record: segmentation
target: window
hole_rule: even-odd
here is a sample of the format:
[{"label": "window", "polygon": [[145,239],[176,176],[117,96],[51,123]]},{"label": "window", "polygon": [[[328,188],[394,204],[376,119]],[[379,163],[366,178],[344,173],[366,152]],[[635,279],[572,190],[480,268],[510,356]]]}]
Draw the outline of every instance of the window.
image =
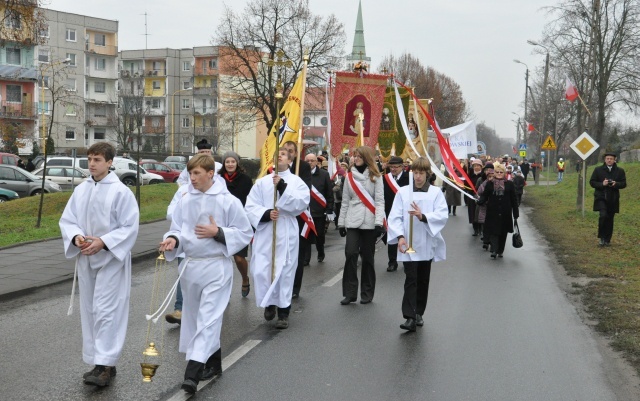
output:
[{"label": "window", "polygon": [[320,121],[322,126],[327,126],[328,122],[328,121],[327,117],[322,117]]},{"label": "window", "polygon": [[184,81],[183,84],[183,89],[190,89],[191,87],[190,81]]},{"label": "window", "polygon": [[103,128],[96,128],[94,131],[94,139],[97,140],[104,140],[106,135],[106,130]]},{"label": "window", "polygon": [[65,139],[68,140],[75,140],[75,129],[72,127],[67,127],[65,133]]},{"label": "window", "polygon": [[76,91],[76,79],[70,78],[66,80],[65,89],[68,91]]},{"label": "window", "polygon": [[76,66],[76,54],[72,53],[66,53],[66,59],[70,60],[68,64],[70,66]]},{"label": "window", "polygon": [[96,58],[95,65],[95,69],[98,70],[105,70],[106,68],[106,59],[104,58]]},{"label": "window", "polygon": [[157,117],[153,117],[155,118],[152,118],[151,123],[152,127],[157,128],[159,128],[161,125],[161,119]]},{"label": "window", "polygon": [[217,67],[217,60],[213,59],[212,59],[210,60],[209,61],[209,69],[216,69]]},{"label": "window", "polygon": [[97,93],[105,93],[106,91],[106,86],[105,82],[95,82],[94,85],[94,91]]},{"label": "window", "polygon": [[91,64],[91,57],[87,56],[86,59],[86,68],[89,69]]},{"label": "window", "polygon": [[[0,167],[0,179],[5,180],[12,181],[16,181],[15,169],[14,171],[13,169],[6,167]],[[5,163],[4,160],[4,156],[3,158],[3,163],[1,164],[15,164],[13,163]]]},{"label": "window", "polygon": [[51,111],[50,105],[50,101],[46,101],[44,102],[40,101],[38,105],[39,109],[38,110],[38,114],[42,114],[44,110],[44,114],[49,115],[50,115]]},{"label": "window", "polygon": [[41,76],[38,82],[39,83],[39,87],[42,88],[43,86],[46,88],[50,87],[49,86],[49,77],[47,76]]},{"label": "window", "polygon": [[47,48],[39,48],[38,51],[38,60],[39,62],[48,63],[49,61],[49,49]]},{"label": "window", "polygon": [[76,30],[71,28],[67,28],[66,31],[66,41],[70,41],[75,42],[77,41],[76,36]]},{"label": "window", "polygon": [[106,117],[106,106],[104,105],[96,105],[94,109],[94,116],[97,117]]},{"label": "window", "polygon": [[183,118],[182,121],[182,127],[185,128],[189,128],[191,126],[191,122],[190,118]]},{"label": "window", "polygon": [[47,174],[45,175],[49,176],[64,177],[65,175],[65,169],[60,167],[54,167],[52,168],[48,168],[47,170]]},{"label": "window", "polygon": [[20,13],[16,10],[5,9],[5,14],[5,19],[4,19],[6,27],[16,29],[21,29],[21,17]]},{"label": "window", "polygon": [[181,146],[184,147],[188,147],[191,145],[191,141],[189,136],[182,136],[181,139]]},{"label": "window", "polygon": [[182,109],[189,109],[190,107],[190,99],[182,99]]},{"label": "window", "polygon": [[7,64],[14,65],[21,65],[21,50],[18,48],[6,48],[6,60]]},{"label": "window", "polygon": [[158,71],[162,69],[163,65],[161,62],[157,61],[153,61],[152,63],[152,67],[154,71]]},{"label": "window", "polygon": [[303,119],[303,125],[309,126],[311,123],[311,121],[310,117],[306,116]]},{"label": "window", "polygon": [[106,46],[106,35],[104,34],[94,34],[94,41],[95,45],[100,46]]},{"label": "window", "polygon": [[152,86],[153,90],[157,90],[161,89],[160,81],[152,81]]},{"label": "window", "polygon": [[8,102],[21,103],[22,99],[21,98],[22,93],[22,89],[21,85],[6,85],[6,101]]},{"label": "window", "polygon": [[152,108],[155,109],[159,109],[160,107],[160,99],[153,99],[152,102]]},{"label": "window", "polygon": [[186,71],[190,71],[191,67],[190,62],[186,61],[183,61],[183,69],[181,70]]},{"label": "window", "polygon": [[49,25],[47,24],[43,24],[40,28],[38,32],[38,34],[40,37],[49,38]]},{"label": "window", "polygon": [[217,118],[216,116],[212,116],[211,121],[211,127],[217,127]]},{"label": "window", "polygon": [[[84,175],[79,171],[71,168],[67,168],[65,169],[66,175],[67,177],[71,177],[74,176],[78,178],[84,178]],[[80,161],[80,168],[88,168],[88,166],[86,167],[82,167],[82,161]],[[89,164],[87,163],[86,163],[87,165]]]},{"label": "window", "polygon": [[76,105],[70,104],[65,107],[65,115],[70,116],[74,116],[76,115],[76,111],[75,106]]}]

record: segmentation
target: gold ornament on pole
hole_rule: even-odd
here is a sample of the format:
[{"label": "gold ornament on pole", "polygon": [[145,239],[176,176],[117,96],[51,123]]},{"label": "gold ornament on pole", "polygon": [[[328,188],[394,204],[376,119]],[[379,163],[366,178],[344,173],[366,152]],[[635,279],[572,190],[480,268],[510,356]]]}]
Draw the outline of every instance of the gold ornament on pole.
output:
[{"label": "gold ornament on pole", "polygon": [[[164,320],[161,320],[161,325],[156,325],[157,319],[148,319],[148,324],[145,345],[145,350],[141,353],[145,356],[140,364],[143,377],[143,382],[151,383],[161,362],[164,343]],[[155,307],[159,302],[166,289],[166,272],[168,268],[163,251],[160,254],[156,259],[152,292],[150,304],[150,313],[153,313]],[[156,341],[158,336],[160,337],[159,350],[157,346],[158,342]]]}]

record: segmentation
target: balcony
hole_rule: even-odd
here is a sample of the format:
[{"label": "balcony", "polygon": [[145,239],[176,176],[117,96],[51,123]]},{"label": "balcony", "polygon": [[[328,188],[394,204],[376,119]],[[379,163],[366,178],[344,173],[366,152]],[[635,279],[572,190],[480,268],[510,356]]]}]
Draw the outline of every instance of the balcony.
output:
[{"label": "balcony", "polygon": [[142,89],[137,89],[125,88],[121,88],[119,91],[119,96],[122,97],[143,97],[144,93]]},{"label": "balcony", "polygon": [[207,115],[217,113],[217,106],[211,106],[205,107],[199,106],[201,107],[195,107],[194,110],[194,114],[199,115]]},{"label": "balcony", "polygon": [[37,103],[15,103],[3,101],[0,104],[0,118],[11,119],[37,119]]},{"label": "balcony", "polygon": [[142,132],[145,134],[165,134],[166,130],[167,129],[163,126],[158,126],[146,125],[142,127]]},{"label": "balcony", "polygon": [[85,52],[93,54],[111,56],[118,56],[118,47],[113,45],[100,45],[86,41],[85,46]]},{"label": "balcony", "polygon": [[195,130],[195,135],[198,136],[207,136],[211,137],[217,133],[217,128],[215,127],[196,127]]},{"label": "balcony", "polygon": [[144,71],[144,75],[147,77],[154,77],[159,76],[157,77],[162,77],[166,76],[166,69],[145,69]]},{"label": "balcony", "polygon": [[217,96],[217,88],[215,87],[194,87],[193,90],[193,95],[196,96]]},{"label": "balcony", "polygon": [[123,79],[138,79],[144,77],[144,70],[140,69],[137,69],[133,70],[120,70],[119,76]]}]

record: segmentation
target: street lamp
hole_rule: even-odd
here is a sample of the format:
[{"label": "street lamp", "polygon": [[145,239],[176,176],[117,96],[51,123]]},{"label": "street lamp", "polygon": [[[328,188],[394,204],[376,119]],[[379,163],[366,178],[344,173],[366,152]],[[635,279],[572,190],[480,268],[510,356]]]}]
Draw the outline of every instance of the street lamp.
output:
[{"label": "street lamp", "polygon": [[527,125],[526,118],[527,114],[528,88],[528,82],[529,70],[527,64],[523,62],[516,59],[512,60],[516,63],[524,65],[526,67],[525,84],[525,99],[524,106],[523,131],[523,135],[522,142],[526,144],[527,140],[526,136],[527,130]]},{"label": "street lamp", "polygon": [[175,95],[180,92],[191,90],[194,88],[190,87],[186,88],[175,91],[172,95],[171,106],[171,154],[173,157],[174,153],[174,147],[175,143],[174,139],[175,133],[175,122],[174,105]]},{"label": "street lamp", "polygon": [[[527,40],[527,43],[533,46],[538,46],[543,48],[546,50],[545,65],[543,87],[542,99],[541,112],[540,133],[539,138],[539,153],[541,153],[541,145],[542,137],[545,133],[545,118],[546,100],[546,96],[548,81],[549,67],[550,63],[549,58],[549,49],[545,46],[535,41],[531,40]],[[539,182],[539,173],[536,176],[536,186]]]}]

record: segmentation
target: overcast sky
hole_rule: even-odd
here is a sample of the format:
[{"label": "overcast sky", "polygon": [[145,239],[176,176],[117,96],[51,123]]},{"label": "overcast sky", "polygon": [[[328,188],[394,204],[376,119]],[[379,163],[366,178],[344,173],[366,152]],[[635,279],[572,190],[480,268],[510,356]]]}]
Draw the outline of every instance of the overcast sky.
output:
[{"label": "overcast sky", "polygon": [[[431,66],[454,79],[460,86],[477,122],[484,121],[489,127],[494,127],[500,137],[515,139],[515,112],[522,116],[521,104],[524,99],[524,85],[525,67],[512,61],[517,58],[536,71],[543,63],[543,56],[533,53],[533,47],[526,43],[527,39],[539,40],[547,17],[541,8],[558,2],[553,0],[408,0],[362,0],[365,39],[367,52],[375,70],[384,56],[391,54],[400,55],[407,50],[420,59],[425,66]],[[119,21],[119,45],[121,50],[145,48],[145,11],[147,15],[148,48],[183,48],[208,45],[218,23],[223,2],[219,0],[84,0],[44,0],[47,8]],[[347,35],[346,54],[351,52],[359,0],[310,0],[311,10],[317,14],[335,14],[344,24]],[[234,0],[226,2],[239,11],[249,0]]]}]

